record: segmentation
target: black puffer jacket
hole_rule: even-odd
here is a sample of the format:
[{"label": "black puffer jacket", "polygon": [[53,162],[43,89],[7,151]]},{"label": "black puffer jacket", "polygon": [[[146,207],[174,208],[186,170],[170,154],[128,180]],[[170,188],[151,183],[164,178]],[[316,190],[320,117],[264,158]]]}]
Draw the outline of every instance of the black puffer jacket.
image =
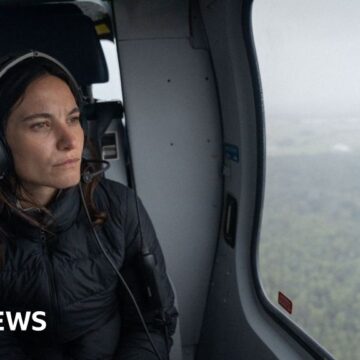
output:
[{"label": "black puffer jacket", "polygon": [[[93,360],[108,359],[157,359],[154,354],[127,294],[97,244],[81,202],[80,189],[76,186],[62,191],[48,207],[54,216],[55,222],[46,214],[33,210],[33,214],[49,224],[47,228],[54,236],[31,225],[6,207],[1,211],[0,224],[2,229],[6,231],[5,242],[5,265],[0,271],[0,311],[25,312],[46,311],[47,328],[40,332],[31,330],[31,320],[27,331],[9,331],[5,316],[2,317],[4,330],[0,332],[0,359],[44,359],[48,360],[65,359]],[[103,226],[97,228],[97,233],[136,296],[144,313],[155,343],[165,360],[166,351],[165,336],[156,309],[151,309],[143,300],[141,286],[141,273],[137,265],[140,248],[140,234],[134,192],[123,185],[103,178],[95,190],[95,199],[98,209],[106,211],[109,217]],[[177,314],[174,304],[174,295],[167,276],[163,256],[151,222],[142,204],[138,200],[143,237],[151,251],[155,254],[159,268],[162,295],[168,320],[170,336],[174,333]]]}]

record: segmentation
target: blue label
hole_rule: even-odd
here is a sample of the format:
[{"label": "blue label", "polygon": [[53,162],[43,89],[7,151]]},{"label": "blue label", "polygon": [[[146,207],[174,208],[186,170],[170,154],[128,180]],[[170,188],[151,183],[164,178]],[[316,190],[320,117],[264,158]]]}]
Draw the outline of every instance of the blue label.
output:
[{"label": "blue label", "polygon": [[239,162],[239,150],[237,146],[230,144],[225,144],[225,159],[230,160],[237,162]]}]

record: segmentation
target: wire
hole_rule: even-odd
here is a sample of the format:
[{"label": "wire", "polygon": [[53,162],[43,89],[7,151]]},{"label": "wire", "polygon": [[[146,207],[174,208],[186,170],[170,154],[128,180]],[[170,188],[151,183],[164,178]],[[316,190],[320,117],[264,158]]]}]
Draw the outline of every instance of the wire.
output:
[{"label": "wire", "polygon": [[[136,211],[139,229],[141,248],[142,255],[145,256],[151,253],[144,241],[142,228],[140,214],[139,209],[137,192],[135,180],[134,172],[132,164],[132,159],[126,127],[122,131],[124,141],[124,145],[126,149],[127,159],[127,163],[129,171],[129,175],[131,186],[133,190],[134,194]],[[169,333],[163,306],[161,299],[160,300],[160,306],[162,310],[162,314],[164,323],[164,329],[166,352],[166,360],[170,360]]]},{"label": "wire", "polygon": [[[150,252],[145,243],[143,238],[143,234],[140,215],[139,212],[138,199],[136,186],[133,165],[128,133],[127,129],[126,120],[124,125],[120,126],[120,130],[124,146],[124,153],[126,161],[127,172],[129,185],[133,189],[134,193],[135,200],[135,204],[138,221],[140,239],[142,255],[145,256]],[[160,306],[162,310],[163,319],[164,323],[164,330],[166,350],[166,360],[170,360],[169,333],[163,306],[161,299],[160,300]]]},{"label": "wire", "polygon": [[158,351],[152,339],[144,319],[140,309],[134,296],[131,290],[127,284],[125,280],[108,254],[101,241],[92,223],[91,219],[86,203],[81,185],[81,182],[79,182],[79,187],[82,201],[87,217],[96,239],[97,243],[115,272],[128,293],[136,309],[138,315],[146,334],[151,345],[155,353],[159,360],[163,360]]}]

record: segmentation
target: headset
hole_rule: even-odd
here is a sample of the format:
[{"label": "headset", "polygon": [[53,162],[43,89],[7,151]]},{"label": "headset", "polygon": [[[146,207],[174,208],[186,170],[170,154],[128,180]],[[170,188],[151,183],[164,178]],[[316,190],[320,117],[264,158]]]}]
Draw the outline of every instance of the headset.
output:
[{"label": "headset", "polygon": [[[80,87],[73,76],[66,67],[54,58],[47,54],[36,51],[29,51],[24,53],[20,54],[11,55],[11,54],[0,59],[0,80],[14,68],[25,61],[33,59],[40,59],[46,63],[55,65],[65,73],[69,81],[76,91],[78,98],[82,105],[85,99],[83,95]],[[0,143],[0,179],[4,178],[12,165],[12,156],[8,145],[5,139],[5,136],[1,130]],[[87,123],[84,117],[80,118],[81,125],[84,131],[85,135],[87,134]]]},{"label": "headset", "polygon": [[[159,283],[159,275],[157,272],[157,262],[155,256],[147,247],[142,235],[141,225],[138,204],[138,198],[134,186],[134,192],[137,216],[138,216],[139,230],[141,242],[141,254],[138,266],[140,267],[144,277],[143,282],[145,292],[148,296],[148,300],[152,305],[152,307],[160,309],[161,315],[161,324],[164,328],[167,351],[167,359],[169,355],[168,332],[168,320],[165,313]],[[82,202],[89,223],[97,243],[109,263],[125,288],[135,308],[147,336],[155,354],[159,360],[163,360],[158,351],[152,339],[140,309],[132,292],[125,280],[114,263],[99,237],[91,219],[86,203],[81,183],[90,183],[94,178],[107,170],[110,166],[109,162],[102,160],[89,159],[89,151],[85,148],[83,152],[83,160],[88,163],[106,164],[99,171],[91,172],[88,168],[84,171],[78,184]],[[81,88],[73,76],[65,66],[50,55],[37,51],[32,50],[22,54],[10,55],[5,58],[0,59],[0,80],[14,68],[19,64],[31,59],[38,59],[46,63],[55,65],[66,74],[71,85],[77,92],[80,109],[86,103],[86,99],[83,94]],[[7,174],[12,165],[12,156],[3,131],[0,131],[0,180],[4,178]],[[80,122],[86,137],[88,129],[87,120],[85,116],[80,116]]]}]

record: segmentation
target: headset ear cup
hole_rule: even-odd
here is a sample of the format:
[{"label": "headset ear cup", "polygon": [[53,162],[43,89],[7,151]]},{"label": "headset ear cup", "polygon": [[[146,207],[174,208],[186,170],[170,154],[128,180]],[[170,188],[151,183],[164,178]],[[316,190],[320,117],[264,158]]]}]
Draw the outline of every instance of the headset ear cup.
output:
[{"label": "headset ear cup", "polygon": [[7,145],[5,144],[4,139],[0,137],[0,179],[2,179],[6,174],[9,169],[10,165],[10,156]]}]

